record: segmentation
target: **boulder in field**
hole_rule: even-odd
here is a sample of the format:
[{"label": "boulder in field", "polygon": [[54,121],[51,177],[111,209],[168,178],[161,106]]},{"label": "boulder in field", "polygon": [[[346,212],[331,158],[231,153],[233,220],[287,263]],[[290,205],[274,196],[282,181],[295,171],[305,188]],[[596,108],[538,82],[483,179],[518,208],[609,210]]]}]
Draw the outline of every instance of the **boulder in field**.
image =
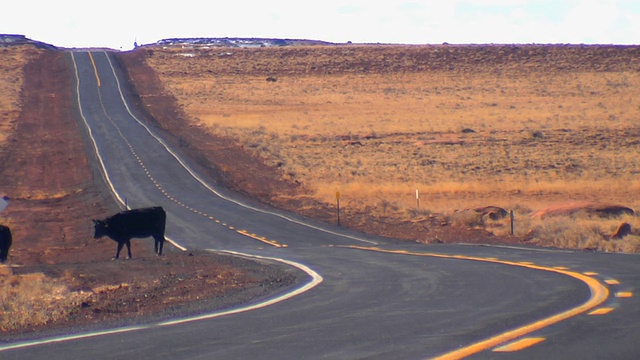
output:
[{"label": "boulder in field", "polygon": [[616,231],[611,237],[611,239],[621,239],[630,234],[631,234],[632,230],[631,225],[626,222],[622,222],[624,223],[620,224]]},{"label": "boulder in field", "polygon": [[536,212],[531,215],[533,217],[542,218],[552,216],[559,216],[563,215],[567,216],[572,215],[581,211],[591,215],[595,215],[601,217],[614,217],[627,214],[630,215],[634,215],[635,211],[628,207],[621,205],[590,202],[570,202],[568,203],[557,204]]}]

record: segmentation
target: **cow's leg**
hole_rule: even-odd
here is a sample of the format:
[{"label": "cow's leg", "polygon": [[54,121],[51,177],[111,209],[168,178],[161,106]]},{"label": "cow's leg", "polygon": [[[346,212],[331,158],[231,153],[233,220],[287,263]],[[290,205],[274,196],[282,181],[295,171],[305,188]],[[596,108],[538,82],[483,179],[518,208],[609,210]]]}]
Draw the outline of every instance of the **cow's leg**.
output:
[{"label": "cow's leg", "polygon": [[162,255],[163,247],[164,240],[165,240],[163,235],[156,235],[155,237],[154,235],[155,245],[155,251],[157,255]]},{"label": "cow's leg", "polygon": [[118,241],[117,250],[115,257],[113,258],[114,260],[119,258],[120,251],[121,251],[124,244],[124,242],[120,241]]},{"label": "cow's leg", "polygon": [[128,259],[131,259],[132,257],[130,241],[130,239],[126,241],[126,243],[128,254]]}]

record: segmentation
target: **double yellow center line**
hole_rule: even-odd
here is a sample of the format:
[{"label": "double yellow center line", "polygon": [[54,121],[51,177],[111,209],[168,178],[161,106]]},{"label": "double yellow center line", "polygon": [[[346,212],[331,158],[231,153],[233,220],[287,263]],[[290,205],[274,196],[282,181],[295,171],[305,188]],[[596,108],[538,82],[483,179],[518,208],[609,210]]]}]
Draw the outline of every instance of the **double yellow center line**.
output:
[{"label": "double yellow center line", "polygon": [[[373,247],[351,246],[341,246],[347,248],[396,254],[467,260],[501,264],[557,273],[572,277],[581,281],[589,287],[591,294],[590,298],[583,304],[558,314],[503,333],[440,356],[435,358],[439,360],[461,359],[515,340],[534,332],[585,312],[598,306],[607,300],[609,296],[609,289],[598,281],[586,274],[570,271],[565,268],[540,266],[527,262],[518,262],[502,260],[491,258],[483,258],[460,255],[446,255],[446,254],[414,252],[402,250],[390,250]],[[515,351],[541,342],[545,338],[527,338],[497,349],[493,351]]]}]

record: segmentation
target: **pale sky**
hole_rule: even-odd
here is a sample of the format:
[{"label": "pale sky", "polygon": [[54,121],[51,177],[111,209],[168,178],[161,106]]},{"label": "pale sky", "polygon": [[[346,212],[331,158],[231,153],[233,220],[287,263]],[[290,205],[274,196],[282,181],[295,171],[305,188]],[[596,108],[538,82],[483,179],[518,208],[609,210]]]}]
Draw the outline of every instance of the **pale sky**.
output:
[{"label": "pale sky", "polygon": [[451,44],[517,43],[628,44],[640,44],[640,0],[412,0],[383,1],[375,0],[325,0],[321,1],[283,0],[167,1],[116,0],[97,2],[82,0],[26,0],[0,5],[0,34],[19,34],[60,47],[106,47],[125,50],[131,49],[135,40],[140,44],[149,44],[165,38],[188,37],[255,37],[321,40],[340,43],[351,41],[355,43]]}]

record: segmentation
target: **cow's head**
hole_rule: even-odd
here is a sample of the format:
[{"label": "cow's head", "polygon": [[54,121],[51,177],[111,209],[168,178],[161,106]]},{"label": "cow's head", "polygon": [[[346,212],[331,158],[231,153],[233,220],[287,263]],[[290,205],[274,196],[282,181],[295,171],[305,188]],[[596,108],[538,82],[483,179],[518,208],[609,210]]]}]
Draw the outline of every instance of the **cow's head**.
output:
[{"label": "cow's head", "polygon": [[107,235],[108,231],[108,224],[103,220],[97,220],[93,219],[94,227],[94,239],[98,239],[99,238]]}]

